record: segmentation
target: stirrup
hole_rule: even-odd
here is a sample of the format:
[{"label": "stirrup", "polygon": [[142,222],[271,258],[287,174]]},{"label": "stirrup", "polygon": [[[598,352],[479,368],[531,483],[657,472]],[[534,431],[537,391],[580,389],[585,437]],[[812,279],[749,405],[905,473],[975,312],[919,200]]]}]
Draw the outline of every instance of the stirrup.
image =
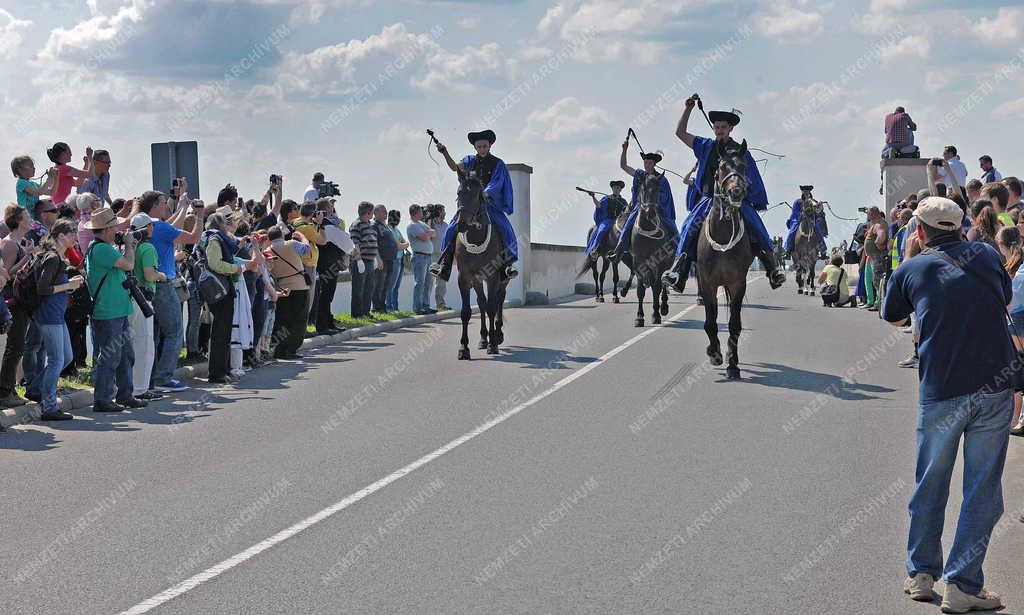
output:
[{"label": "stirrup", "polygon": [[515,268],[510,265],[506,267],[505,272],[506,279],[513,279],[517,277],[519,273]]}]

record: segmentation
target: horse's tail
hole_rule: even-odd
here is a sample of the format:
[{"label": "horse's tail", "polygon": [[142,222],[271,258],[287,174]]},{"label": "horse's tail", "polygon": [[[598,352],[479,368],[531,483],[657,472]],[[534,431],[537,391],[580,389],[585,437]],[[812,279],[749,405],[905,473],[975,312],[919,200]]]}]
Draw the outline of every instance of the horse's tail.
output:
[{"label": "horse's tail", "polygon": [[591,270],[593,262],[588,254],[587,256],[586,254],[580,268],[575,277],[575,279],[579,279],[581,277],[590,270]]}]

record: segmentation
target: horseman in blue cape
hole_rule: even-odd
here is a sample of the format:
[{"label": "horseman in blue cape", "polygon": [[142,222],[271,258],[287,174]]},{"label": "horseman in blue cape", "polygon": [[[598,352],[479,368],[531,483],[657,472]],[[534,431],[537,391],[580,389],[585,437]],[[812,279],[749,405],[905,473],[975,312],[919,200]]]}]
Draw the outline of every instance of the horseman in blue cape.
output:
[{"label": "horseman in blue cape", "polygon": [[[784,245],[786,257],[790,256],[793,249],[794,239],[799,226],[802,210],[802,203],[806,200],[813,200],[812,191],[813,185],[800,185],[801,197],[793,202],[791,214],[786,223],[788,230]],[[819,240],[819,256],[823,258],[828,250],[824,238],[828,236],[827,222],[823,211],[816,214],[815,218],[814,231]]]},{"label": "horseman in blue cape", "polygon": [[[697,136],[687,132],[688,119],[699,96],[695,94],[686,100],[685,109],[677,127],[676,136],[692,149],[697,159],[697,171],[693,183],[689,185],[687,193],[687,210],[690,212],[680,232],[681,237],[676,252],[676,259],[671,268],[663,274],[663,282],[678,292],[682,292],[696,253],[700,229],[712,205],[720,159],[719,148],[729,151],[739,150],[740,146],[730,136],[733,129],[741,120],[735,112],[712,111],[708,114],[715,135],[714,139]],[[771,238],[758,212],[767,210],[768,202],[765,188],[753,156],[748,151],[745,156],[747,181],[747,193],[740,210],[750,238],[755,256],[760,260],[765,269],[772,288],[777,288],[785,282],[785,276],[778,268],[774,258]]]},{"label": "horseman in blue cape", "polygon": [[631,232],[639,213],[640,205],[639,200],[646,175],[659,176],[659,189],[657,207],[660,219],[672,236],[678,235],[675,207],[670,185],[664,173],[658,173],[656,166],[662,159],[662,155],[657,152],[650,152],[642,154],[644,169],[634,169],[627,164],[627,152],[629,145],[628,137],[623,143],[620,158],[620,168],[628,175],[632,177],[630,213],[622,230],[615,252],[615,256],[621,258],[624,254],[629,253],[631,244]]},{"label": "horseman in blue cape", "polygon": [[593,217],[595,229],[590,238],[585,253],[590,258],[596,260],[597,256],[596,250],[602,245],[610,231],[613,227],[619,215],[626,209],[628,205],[620,193],[625,188],[625,182],[618,180],[612,180],[609,185],[612,191],[612,195],[606,195],[599,202],[593,192],[590,194],[595,206]]},{"label": "horseman in blue cape", "polygon": [[[519,274],[511,265],[518,260],[518,251],[516,235],[508,216],[513,213],[513,191],[510,175],[504,162],[490,153],[490,148],[496,140],[496,134],[491,130],[468,133],[468,140],[475,148],[476,154],[467,155],[460,162],[456,162],[450,155],[444,145],[437,143],[437,149],[444,157],[450,169],[455,172],[474,172],[484,187],[484,196],[487,214],[496,227],[502,240],[506,259],[504,273],[509,278],[514,278]],[[430,274],[447,281],[450,277],[454,256],[459,213],[457,212],[442,240],[441,254],[438,262],[431,265]]]}]

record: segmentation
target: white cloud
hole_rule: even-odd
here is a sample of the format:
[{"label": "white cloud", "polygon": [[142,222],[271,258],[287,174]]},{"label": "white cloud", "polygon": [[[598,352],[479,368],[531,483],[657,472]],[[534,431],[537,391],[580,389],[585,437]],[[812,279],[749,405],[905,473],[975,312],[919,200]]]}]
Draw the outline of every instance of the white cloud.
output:
[{"label": "white cloud", "polygon": [[23,41],[22,32],[32,25],[32,22],[28,20],[17,19],[10,13],[0,7],[0,59],[8,59],[12,57]]},{"label": "white cloud", "polygon": [[456,25],[461,28],[466,29],[473,29],[480,25],[480,19],[477,17],[468,17],[463,17],[456,20]]},{"label": "white cloud", "polygon": [[945,89],[954,83],[953,75],[947,70],[928,70],[925,75],[925,89],[930,93],[936,93]]},{"label": "white cloud", "polygon": [[402,23],[396,23],[365,39],[354,39],[344,43],[322,47],[309,52],[288,54],[276,70],[277,78],[285,93],[313,97],[347,97],[361,93],[382,98],[408,95],[412,93],[439,90],[471,91],[479,85],[500,85],[514,73],[516,61],[508,58],[498,44],[494,43],[466,48],[457,52],[450,52],[437,43],[432,33],[413,33]]},{"label": "white cloud", "polygon": [[397,122],[380,133],[378,137],[378,142],[385,145],[398,145],[425,144],[427,141],[427,137],[423,130],[418,130],[402,122]]},{"label": "white cloud", "polygon": [[547,142],[557,142],[569,137],[577,137],[589,134],[608,125],[609,119],[607,111],[595,106],[583,106],[575,97],[565,97],[550,105],[534,110],[528,116],[521,138],[540,137]]},{"label": "white cloud", "polygon": [[1024,112],[1024,98],[1020,98],[1004,103],[996,107],[992,112],[992,117],[998,119],[1009,119],[1018,120]]},{"label": "white cloud", "polygon": [[152,0],[133,0],[128,4],[120,7],[114,15],[97,15],[68,29],[62,28],[53,29],[39,57],[43,60],[56,60],[79,59],[83,56],[101,53],[105,47],[115,46],[126,38],[133,35],[133,30],[156,5]]},{"label": "white cloud", "polygon": [[894,43],[882,47],[879,52],[883,64],[888,64],[893,62],[914,59],[928,59],[931,49],[931,42],[925,35],[919,34],[909,35]]},{"label": "white cloud", "polygon": [[823,33],[824,16],[816,12],[800,10],[787,2],[776,2],[769,11],[754,15],[753,21],[755,29],[764,36],[779,39],[781,43],[792,39],[785,38],[798,36],[815,37]]},{"label": "white cloud", "polygon": [[1016,7],[1000,7],[994,18],[982,17],[976,22],[971,24],[970,31],[978,41],[989,45],[1012,44],[1021,41],[1024,36],[1024,8]]}]

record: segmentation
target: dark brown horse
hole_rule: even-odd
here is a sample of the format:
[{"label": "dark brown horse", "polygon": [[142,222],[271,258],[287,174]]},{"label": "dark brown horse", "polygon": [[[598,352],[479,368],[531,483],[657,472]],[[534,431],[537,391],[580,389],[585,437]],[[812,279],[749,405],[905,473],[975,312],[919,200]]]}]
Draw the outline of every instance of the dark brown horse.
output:
[{"label": "dark brown horse", "polygon": [[698,241],[696,262],[700,280],[698,291],[705,307],[705,331],[710,341],[706,351],[713,365],[721,365],[723,360],[718,334],[718,288],[725,287],[730,315],[726,374],[728,379],[739,379],[738,356],[738,342],[742,328],[741,309],[745,294],[748,272],[753,259],[753,250],[741,213],[741,206],[748,190],[745,159],[747,144],[745,139],[739,148],[727,148],[716,142],[720,162],[716,174],[712,207],[703,223]]},{"label": "dark brown horse", "polygon": [[661,175],[649,172],[645,177],[638,200],[639,212],[631,234],[632,271],[636,274],[638,307],[634,325],[642,328],[645,323],[643,304],[647,287],[652,290],[652,324],[661,324],[662,316],[668,314],[668,292],[661,279],[661,273],[671,265],[679,238],[677,230],[672,228],[670,222],[662,220],[658,210]]},{"label": "dark brown horse", "polygon": [[483,196],[483,186],[476,174],[459,172],[460,184],[457,197],[459,216],[454,260],[458,271],[458,284],[462,301],[461,315],[462,331],[458,360],[470,360],[468,328],[472,313],[470,301],[470,289],[475,290],[480,313],[481,323],[479,349],[487,349],[488,354],[498,354],[499,345],[504,341],[502,309],[509,280],[503,272],[507,258],[498,230],[487,214]]},{"label": "dark brown horse", "polygon": [[815,292],[815,268],[819,257],[820,243],[815,230],[815,222],[823,207],[822,203],[811,199],[803,199],[801,205],[801,212],[796,233],[794,237],[792,256],[796,273],[797,291],[799,295],[805,293],[813,296]]}]

